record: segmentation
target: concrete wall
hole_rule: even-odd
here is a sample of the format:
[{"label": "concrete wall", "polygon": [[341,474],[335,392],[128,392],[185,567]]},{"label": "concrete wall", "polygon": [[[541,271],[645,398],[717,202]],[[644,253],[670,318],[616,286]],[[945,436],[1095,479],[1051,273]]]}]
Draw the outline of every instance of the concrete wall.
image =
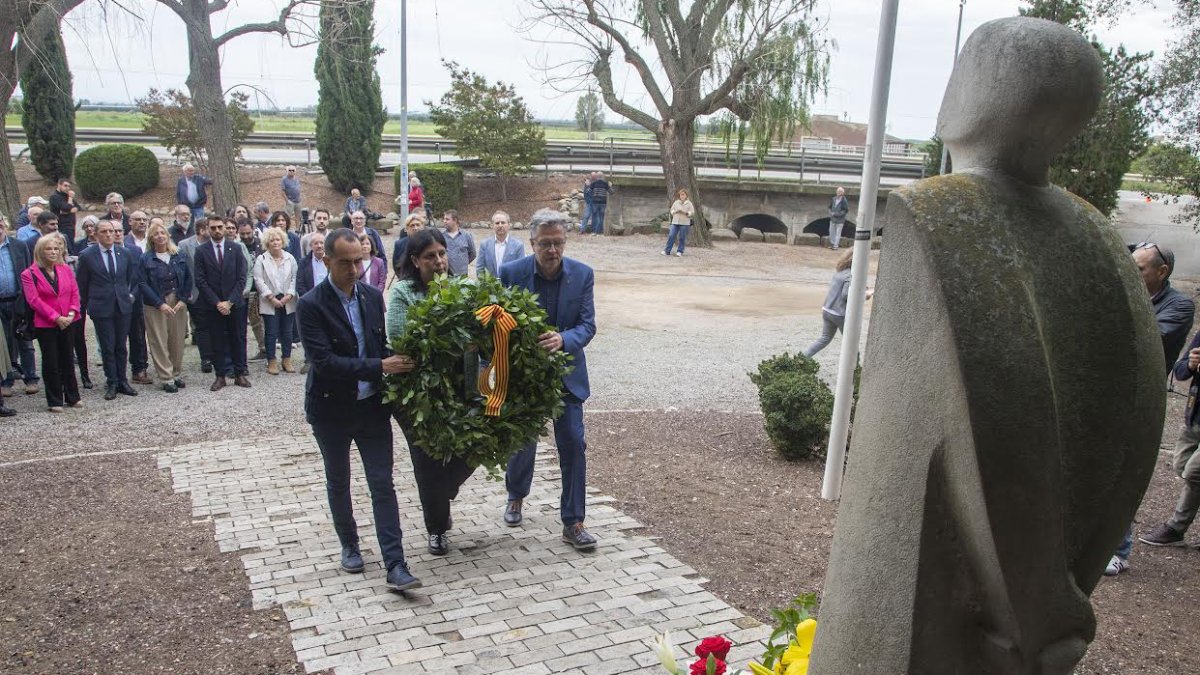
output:
[{"label": "concrete wall", "polygon": [[[740,216],[759,213],[770,215],[784,222],[789,227],[789,240],[811,222],[828,216],[828,203],[837,188],[829,186],[788,184],[779,182],[702,179],[698,183],[702,194],[704,214],[713,229],[726,228]],[[613,189],[606,217],[606,230],[616,234],[655,231],[650,222],[667,213],[672,199],[668,199],[664,179],[657,177],[624,176],[612,178]],[[850,206],[849,220],[857,220],[858,188],[846,188]],[[889,190],[881,189],[878,200],[877,223],[882,219]]]}]

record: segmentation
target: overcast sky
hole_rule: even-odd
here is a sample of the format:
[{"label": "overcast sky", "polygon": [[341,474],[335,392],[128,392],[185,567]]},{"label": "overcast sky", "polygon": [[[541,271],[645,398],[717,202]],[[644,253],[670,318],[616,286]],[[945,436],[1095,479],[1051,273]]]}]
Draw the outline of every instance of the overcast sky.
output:
[{"label": "overcast sky", "polygon": [[[568,45],[538,43],[519,30],[530,3],[523,0],[408,0],[409,110],[426,110],[425,101],[440,98],[450,80],[439,60],[453,60],[490,78],[513,83],[539,118],[573,119],[577,95],[562,95],[546,84],[534,63],[564,63],[579,54]],[[151,88],[183,88],[188,65],[184,25],[170,10],[152,0],[124,0],[137,16],[115,11],[104,17],[98,3],[87,3],[69,15],[65,35],[77,98],[110,102],[131,102]],[[888,120],[888,133],[907,138],[927,138],[932,134],[940,100],[950,73],[959,0],[901,0]],[[867,122],[879,18],[879,0],[823,0],[818,14],[838,47],[832,54],[829,94],[815,104],[814,113],[848,114],[851,120]],[[278,35],[246,35],[231,41],[222,54],[224,86],[253,85],[262,91],[256,104],[266,107],[304,106],[316,103],[316,83],[312,72],[316,47],[293,49]],[[1160,0],[1161,9],[1146,9],[1098,32],[1101,42],[1159,54],[1172,37],[1169,5]],[[376,0],[377,43],[385,50],[379,62],[385,105],[393,112],[400,111],[400,0]],[[250,20],[259,22],[275,15],[279,0],[233,0],[231,7],[213,17],[214,33]],[[988,20],[1017,14],[1018,0],[966,0],[963,36]],[[616,80],[628,101],[650,111],[636,77],[618,71]]]}]

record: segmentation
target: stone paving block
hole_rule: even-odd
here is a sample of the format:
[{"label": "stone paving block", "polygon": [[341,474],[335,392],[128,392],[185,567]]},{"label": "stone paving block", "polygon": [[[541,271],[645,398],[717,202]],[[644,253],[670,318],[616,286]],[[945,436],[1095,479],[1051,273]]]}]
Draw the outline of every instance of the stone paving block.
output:
[{"label": "stone paving block", "polygon": [[191,496],[195,521],[211,524],[219,548],[239,554],[256,608],[282,607],[292,629],[293,648],[307,672],[328,668],[337,673],[541,674],[556,672],[596,674],[657,671],[649,640],[667,629],[681,649],[694,646],[702,637],[723,632],[740,643],[731,654],[759,655],[770,628],[751,621],[702,588],[704,581],[692,568],[663,550],[636,520],[619,511],[617,500],[589,489],[589,525],[602,541],[594,554],[577,553],[561,542],[557,510],[560,485],[554,449],[542,446],[536,462],[534,488],[526,502],[526,522],[521,528],[503,528],[497,516],[504,504],[503,488],[476,475],[465,484],[453,506],[456,526],[451,532],[451,553],[443,558],[429,555],[419,543],[424,526],[407,452],[397,447],[395,472],[401,521],[409,545],[408,562],[425,587],[402,595],[388,592],[374,534],[369,493],[360,466],[352,466],[351,487],[367,569],[364,575],[347,575],[338,568],[339,548],[326,505],[321,458],[310,436],[296,435],[192,444],[158,455],[159,466],[170,471],[175,491]]}]

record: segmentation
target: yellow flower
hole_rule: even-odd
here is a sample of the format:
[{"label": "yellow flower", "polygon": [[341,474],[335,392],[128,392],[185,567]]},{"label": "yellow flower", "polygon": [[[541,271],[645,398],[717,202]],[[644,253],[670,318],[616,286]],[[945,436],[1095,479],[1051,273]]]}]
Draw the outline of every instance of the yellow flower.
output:
[{"label": "yellow flower", "polygon": [[803,657],[791,662],[785,671],[784,675],[807,675],[809,664],[809,657]]},{"label": "yellow flower", "polygon": [[816,620],[810,618],[801,622],[797,627],[795,644],[803,651],[803,655],[807,657],[811,654],[814,639],[817,626]]},{"label": "yellow flower", "polygon": [[764,666],[756,662],[751,662],[747,665],[751,671],[752,675],[776,675],[775,671]]}]

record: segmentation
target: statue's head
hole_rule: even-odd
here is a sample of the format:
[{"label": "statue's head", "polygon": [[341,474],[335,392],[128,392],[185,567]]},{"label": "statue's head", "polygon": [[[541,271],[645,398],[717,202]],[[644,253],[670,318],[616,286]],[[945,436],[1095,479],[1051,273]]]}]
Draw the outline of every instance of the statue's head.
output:
[{"label": "statue's head", "polygon": [[979,167],[996,170],[1032,184],[1045,185],[1049,167],[1059,151],[1087,124],[1100,103],[1103,86],[1102,64],[1094,47],[1075,30],[1047,20],[1017,17],[991,21],[979,27],[966,41],[950,79],[939,114],[937,131],[953,158],[955,171]]}]

